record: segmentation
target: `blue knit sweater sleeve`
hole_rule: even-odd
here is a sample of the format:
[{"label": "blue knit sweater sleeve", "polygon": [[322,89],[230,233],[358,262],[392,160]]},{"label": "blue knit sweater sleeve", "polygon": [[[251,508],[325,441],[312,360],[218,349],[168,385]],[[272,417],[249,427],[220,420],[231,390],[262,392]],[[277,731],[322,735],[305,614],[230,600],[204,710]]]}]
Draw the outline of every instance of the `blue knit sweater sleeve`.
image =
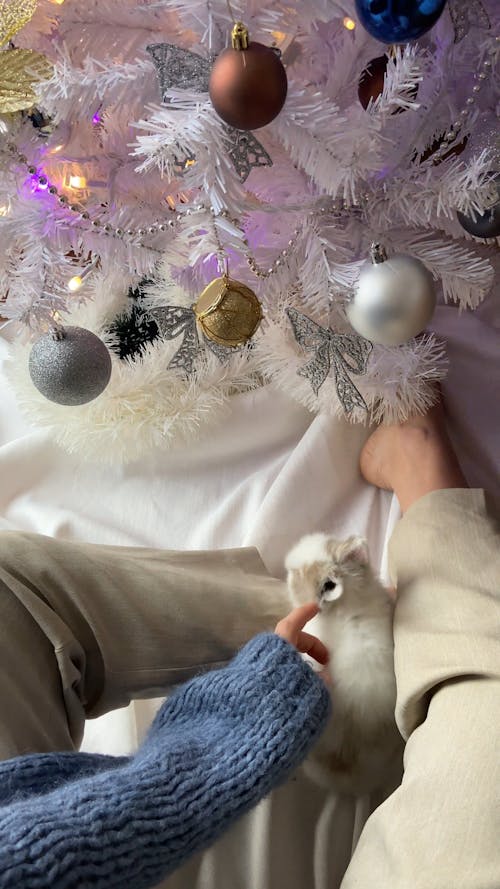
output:
[{"label": "blue knit sweater sleeve", "polygon": [[0,786],[8,779],[9,790],[0,801],[0,889],[127,889],[151,889],[195,852],[212,843],[220,834],[286,778],[303,759],[324,727],[329,711],[329,695],[323,683],[290,645],[275,634],[265,633],[248,642],[227,668],[200,676],[180,688],[160,709],[149,733],[136,755],[130,758],[93,757],[85,754],[49,754],[20,757],[0,764]]}]

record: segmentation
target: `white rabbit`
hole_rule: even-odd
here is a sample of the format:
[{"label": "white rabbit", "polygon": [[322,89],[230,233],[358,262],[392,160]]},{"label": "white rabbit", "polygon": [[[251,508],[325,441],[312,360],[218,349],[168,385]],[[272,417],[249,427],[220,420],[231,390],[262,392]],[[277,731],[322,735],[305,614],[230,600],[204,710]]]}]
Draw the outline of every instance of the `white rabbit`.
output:
[{"label": "white rabbit", "polygon": [[340,542],[322,533],[307,535],[289,552],[285,564],[289,591],[295,605],[317,600],[320,611],[307,625],[305,629],[320,638],[329,650],[330,660],[325,670],[332,697],[332,716],[325,730],[305,764],[305,769],[313,779],[342,793],[360,794],[391,785],[391,791],[401,780],[404,743],[395,723],[396,684],[394,669],[393,617],[394,606],[391,596],[370,569],[366,541],[358,536]]}]

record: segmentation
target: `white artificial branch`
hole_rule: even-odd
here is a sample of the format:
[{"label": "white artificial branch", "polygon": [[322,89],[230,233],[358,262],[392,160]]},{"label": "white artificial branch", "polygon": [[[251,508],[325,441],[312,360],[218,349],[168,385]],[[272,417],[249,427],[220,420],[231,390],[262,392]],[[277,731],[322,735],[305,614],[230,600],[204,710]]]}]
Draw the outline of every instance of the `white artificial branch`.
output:
[{"label": "white artificial branch", "polygon": [[293,161],[301,167],[320,189],[333,197],[340,193],[350,202],[356,201],[359,190],[359,179],[371,171],[376,171],[382,168],[382,150],[386,142],[381,133],[381,126],[375,117],[365,118],[362,107],[350,109],[348,115],[340,113],[339,109],[326,97],[318,91],[299,89],[291,85],[285,108],[272,125],[273,131],[289,153]]},{"label": "white artificial branch", "polygon": [[410,238],[406,241],[407,251],[421,260],[441,284],[443,295],[446,302],[451,301],[458,303],[462,309],[477,307],[491,289],[494,277],[493,267],[488,260],[479,256],[470,248],[449,239],[429,237],[427,234],[419,237]]},{"label": "white artificial branch", "polygon": [[[445,378],[447,370],[447,361],[444,348],[434,335],[427,335],[398,347],[374,346],[369,358],[367,373],[360,376],[352,375],[352,380],[365,400],[368,410],[356,409],[349,419],[354,422],[382,422],[393,423],[402,422],[412,413],[424,413],[435,401],[437,397],[435,382]],[[331,367],[329,374],[316,396],[308,379],[297,373],[311,358],[311,352],[306,353],[297,345],[287,318],[283,317],[279,322],[268,324],[255,344],[254,357],[260,373],[270,382],[312,411],[344,416],[344,411],[336,391],[335,368]]]},{"label": "white artificial branch", "polygon": [[151,83],[155,83],[155,70],[150,58],[127,63],[119,64],[112,62],[107,64],[88,57],[83,62],[81,68],[73,66],[67,51],[63,48],[59,52],[51,78],[37,85],[35,89],[40,106],[58,122],[62,120],[74,120],[84,114],[91,117],[105,99],[109,103],[126,102],[130,88],[137,90],[141,88],[151,91]]},{"label": "white artificial branch", "polygon": [[195,163],[184,173],[183,180],[186,188],[200,189],[206,197],[206,201],[217,212],[229,208],[237,212],[245,200],[245,196],[234,170],[227,151],[227,135],[210,102],[200,100],[199,96],[183,91],[171,90],[175,104],[162,106],[150,106],[150,116],[133,124],[135,128],[146,135],[139,135],[132,147],[132,156],[145,158],[137,168],[138,173],[157,167],[167,178],[175,178],[178,164],[188,158],[195,158]]},{"label": "white artificial branch", "polygon": [[393,188],[384,190],[384,195],[373,194],[373,204],[369,212],[377,220],[380,228],[392,227],[397,219],[408,226],[419,227],[432,227],[433,223],[438,225],[440,217],[453,218],[458,210],[467,214],[472,210],[483,213],[490,200],[492,192],[491,176],[488,175],[492,162],[491,151],[485,150],[466,164],[459,159],[445,163],[435,168],[427,168],[419,178],[412,170],[411,180],[400,176],[395,180]]},{"label": "white artificial branch", "polygon": [[[498,168],[490,135],[498,77],[494,33],[473,27],[466,39],[454,45],[452,25],[446,12],[424,41],[394,50],[381,95],[365,110],[358,99],[359,79],[368,62],[384,50],[359,24],[351,32],[343,26],[344,15],[357,20],[354,0],[311,0],[303,5],[279,0],[230,0],[235,14],[248,23],[251,39],[281,47],[290,89],[283,110],[271,124],[255,133],[274,165],[254,168],[242,183],[230,161],[227,131],[205,94],[169,89],[160,108],[157,71],[145,49],[150,43],[169,42],[211,58],[230,43],[232,14],[224,0],[102,0],[93,4],[39,1],[33,20],[16,37],[16,44],[43,52],[55,62],[54,76],[37,87],[37,107],[57,125],[51,136],[37,129],[28,114],[0,115],[0,294],[3,316],[22,321],[27,331],[44,328],[55,312],[86,324],[107,340],[106,325],[121,305],[130,306],[127,287],[141,283],[145,304],[191,304],[228,259],[230,275],[251,286],[263,304],[264,319],[248,354],[223,365],[208,355],[188,382],[166,368],[177,344],[159,342],[146,347],[141,362],[114,360],[111,386],[93,405],[73,411],[44,402],[27,377],[26,352],[16,353],[18,395],[40,423],[55,427],[57,439],[71,450],[123,460],[198,434],[211,414],[219,420],[230,393],[266,379],[311,409],[341,414],[332,371],[316,398],[308,381],[296,373],[306,359],[295,343],[284,309],[291,304],[322,324],[348,331],[343,305],[354,289],[371,240],[380,238],[392,253],[409,253],[423,260],[447,300],[474,309],[490,289],[493,274],[491,243],[467,240],[456,215],[482,213],[497,195],[491,172]],[[375,346],[365,374],[356,380],[372,419],[398,420],[428,405],[434,396],[431,383],[447,372],[443,349],[432,336],[391,349]],[[441,161],[427,150],[461,120],[452,147],[469,137],[462,156]],[[68,278],[89,261],[93,269],[76,295],[68,293]],[[86,193],[76,196],[67,181],[73,172],[87,177]],[[477,104],[465,102],[478,71],[483,72]],[[59,192],[85,207],[89,219],[58,201]],[[58,193],[38,190],[35,180],[45,174]],[[103,231],[103,220],[125,231],[120,238]],[[367,417],[359,410],[351,419],[363,422]]]},{"label": "white artificial branch", "polygon": [[418,100],[418,88],[430,68],[431,62],[429,53],[421,47],[417,44],[407,44],[404,48],[396,47],[393,54],[388,58],[383,91],[375,100],[371,100],[369,111],[382,115],[392,114],[398,110],[418,109],[420,106]]}]

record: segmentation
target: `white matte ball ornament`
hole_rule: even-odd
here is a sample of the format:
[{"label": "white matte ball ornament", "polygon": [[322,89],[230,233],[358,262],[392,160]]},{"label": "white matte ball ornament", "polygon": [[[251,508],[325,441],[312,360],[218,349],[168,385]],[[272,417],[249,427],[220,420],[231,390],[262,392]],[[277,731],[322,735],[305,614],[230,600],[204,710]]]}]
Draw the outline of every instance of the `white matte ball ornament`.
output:
[{"label": "white matte ball ornament", "polygon": [[86,328],[54,326],[50,332],[42,337],[34,344],[29,357],[29,372],[34,385],[48,400],[63,405],[80,405],[92,401],[105,389],[110,379],[112,366],[110,354],[102,340]]},{"label": "white matte ball ornament", "polygon": [[362,267],[355,295],[346,307],[347,316],[355,331],[371,342],[387,346],[401,345],[423,331],[433,316],[436,303],[436,298],[432,276],[421,261],[409,255],[399,254],[388,259],[384,247],[378,244],[371,244],[371,260]]}]

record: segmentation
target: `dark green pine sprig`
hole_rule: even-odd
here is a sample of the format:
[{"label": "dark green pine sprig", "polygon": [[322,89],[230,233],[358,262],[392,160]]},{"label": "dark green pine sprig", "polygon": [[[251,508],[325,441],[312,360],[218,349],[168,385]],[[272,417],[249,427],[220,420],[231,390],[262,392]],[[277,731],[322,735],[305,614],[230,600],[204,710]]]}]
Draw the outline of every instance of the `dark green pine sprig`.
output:
[{"label": "dark green pine sprig", "polygon": [[156,322],[150,318],[141,303],[143,294],[141,289],[148,281],[144,279],[135,289],[130,288],[128,296],[133,303],[130,311],[117,316],[108,328],[109,332],[115,336],[116,342],[110,347],[118,354],[121,359],[127,358],[132,359],[141,353],[148,342],[152,342],[158,338],[159,332]]}]

